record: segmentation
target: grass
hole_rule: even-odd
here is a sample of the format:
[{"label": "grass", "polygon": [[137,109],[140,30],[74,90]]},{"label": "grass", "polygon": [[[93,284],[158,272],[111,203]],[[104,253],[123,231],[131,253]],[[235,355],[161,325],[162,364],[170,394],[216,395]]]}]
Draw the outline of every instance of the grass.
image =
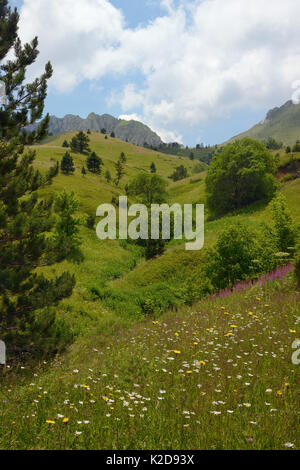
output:
[{"label": "grass", "polygon": [[[199,275],[202,268],[203,251],[197,252],[186,252],[182,241],[172,241],[164,255],[147,262],[143,258],[141,250],[135,244],[115,241],[99,241],[94,230],[81,227],[81,236],[84,241],[83,248],[85,259],[81,265],[65,262],[53,268],[59,272],[67,270],[75,274],[77,281],[76,289],[71,297],[60,304],[60,315],[70,322],[75,333],[90,334],[90,328],[105,321],[107,314],[114,323],[131,321],[132,316],[138,318],[143,314],[143,305],[145,301],[154,302],[156,312],[175,306],[181,306],[180,288],[192,272]],[[75,192],[80,201],[80,212],[84,214],[94,214],[98,205],[104,202],[111,202],[112,196],[124,195],[124,184],[140,171],[149,171],[150,163],[154,161],[159,175],[168,181],[169,204],[176,203],[205,203],[205,171],[174,183],[167,178],[182,161],[179,157],[163,154],[111,138],[105,139],[101,133],[91,133],[91,149],[97,152],[103,160],[105,168],[109,168],[113,175],[113,166],[123,150],[127,156],[126,175],[119,188],[106,182],[104,176],[99,176],[89,173],[82,177],[80,170],[86,159],[85,156],[73,154],[76,167],[75,175],[71,176],[60,175],[54,179],[53,185],[45,189],[42,194],[60,191],[64,189]],[[215,221],[206,221],[205,230],[205,248],[212,246],[221,230],[242,221],[254,229],[259,223],[271,220],[270,209],[263,204],[256,204],[235,215],[231,215]],[[40,168],[45,168],[53,164],[53,160],[59,160],[66,150],[61,147],[64,140],[70,140],[74,133],[47,138],[43,146],[36,147],[37,154],[36,165]],[[300,201],[300,179],[281,185],[281,190],[287,197],[291,211],[296,221],[300,223],[299,205]],[[195,163],[185,158],[183,164],[188,165],[190,174]]]},{"label": "grass", "polygon": [[296,318],[299,313],[298,301],[291,278],[261,286],[220,299],[207,299],[189,308],[166,313],[157,321],[143,320],[130,329],[120,327],[113,332],[94,335],[82,342],[78,342],[63,356],[48,364],[43,364],[34,371],[12,367],[4,370],[0,394],[0,449],[188,449],[285,449],[289,446],[300,449],[299,422],[299,367],[292,364],[292,344],[297,336]]},{"label": "grass", "polygon": [[[200,274],[203,252],[185,252],[183,243],[172,241],[165,254],[150,261],[145,261],[141,249],[134,243],[98,240],[95,231],[81,225],[80,232],[83,242],[84,263],[78,264],[66,262],[44,269],[48,275],[68,270],[76,275],[77,283],[72,296],[57,307],[57,314],[70,325],[77,339],[64,354],[47,363],[38,364],[10,364],[0,372],[0,449],[271,449],[300,448],[299,423],[299,367],[292,364],[293,342],[299,335],[299,297],[291,277],[222,298],[207,298],[191,307],[182,305],[181,288],[192,273]],[[73,155],[76,167],[75,176],[58,175],[51,186],[41,191],[41,195],[67,190],[75,192],[80,202],[80,214],[94,214],[98,205],[124,193],[124,185],[139,171],[148,171],[153,160],[160,175],[168,181],[169,203],[205,203],[204,181],[205,172],[174,183],[167,178],[182,161],[179,157],[163,154],[92,133],[91,148],[98,153],[111,173],[122,150],[127,156],[126,175],[119,188],[105,181],[104,176],[80,175],[86,156]],[[255,229],[260,222],[271,222],[270,208],[261,203],[218,220],[205,222],[205,247],[212,246],[220,230],[242,221]],[[37,153],[36,166],[45,170],[67,150],[60,147],[64,139],[70,140],[71,134],[48,138],[42,146],[35,147]],[[286,197],[294,219],[300,224],[300,179],[279,185]],[[157,315],[143,316],[143,308],[155,301]],[[194,163],[184,159],[191,176]]]},{"label": "grass", "polygon": [[246,132],[242,133],[237,136],[230,139],[230,142],[243,137],[248,137],[260,140],[265,140],[269,137],[273,137],[276,141],[281,142],[285,145],[294,145],[299,138],[300,134],[300,105],[291,105],[293,106],[284,107],[278,111],[276,115],[274,115],[271,121],[257,124]]}]

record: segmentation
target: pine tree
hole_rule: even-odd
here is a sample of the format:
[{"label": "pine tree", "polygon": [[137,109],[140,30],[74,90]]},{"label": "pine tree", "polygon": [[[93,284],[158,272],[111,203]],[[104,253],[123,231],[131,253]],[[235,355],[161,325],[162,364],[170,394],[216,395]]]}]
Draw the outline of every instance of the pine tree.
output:
[{"label": "pine tree", "polygon": [[66,152],[63,157],[61,163],[61,171],[66,175],[68,175],[75,172],[75,169],[73,159],[70,154],[69,152]]},{"label": "pine tree", "polygon": [[82,175],[86,175],[86,170],[84,166],[82,166],[81,173]]},{"label": "pine tree", "polygon": [[126,163],[127,160],[124,152],[121,152],[120,159],[121,163]]},{"label": "pine tree", "polygon": [[78,153],[79,151],[79,143],[76,137],[74,136],[71,140],[70,147],[72,152],[74,153]]},{"label": "pine tree", "polygon": [[105,178],[108,184],[109,182],[110,184],[111,178],[111,174],[109,170],[107,169],[105,174]]},{"label": "pine tree", "polygon": [[90,172],[97,174],[101,174],[101,166],[103,163],[100,157],[99,158],[95,152],[91,152],[93,153],[87,158],[87,167]]},{"label": "pine tree", "polygon": [[151,173],[156,173],[157,169],[156,171],[156,166],[154,162],[152,162],[150,166],[150,169]]},{"label": "pine tree", "polygon": [[78,144],[78,148],[80,153],[84,153],[85,151],[89,152],[89,144],[90,140],[88,136],[82,131],[80,131],[77,135],[76,133],[76,137]]},{"label": "pine tree", "polygon": [[67,140],[64,140],[64,141],[62,145],[63,148],[68,148],[69,146],[69,142],[68,144]]},{"label": "pine tree", "polygon": [[113,130],[110,135],[110,137],[115,138],[115,134]]},{"label": "pine tree", "polygon": [[[53,307],[61,300],[71,295],[75,282],[74,278],[67,273],[48,279],[41,273],[36,270],[39,266],[48,264],[48,255],[54,246],[49,240],[49,233],[55,226],[55,217],[52,210],[53,198],[40,200],[36,191],[43,186],[50,183],[59,170],[58,163],[43,177],[32,165],[35,158],[35,152],[31,150],[25,152],[22,143],[26,142],[27,134],[23,132],[24,125],[33,124],[42,117],[47,88],[47,80],[51,77],[52,69],[50,62],[46,66],[45,73],[31,84],[23,85],[27,67],[33,64],[38,54],[38,41],[36,37],[30,44],[22,45],[17,35],[19,17],[16,9],[12,12],[7,0],[0,0],[0,60],[2,64],[0,68],[0,79],[6,86],[6,103],[0,109],[0,332],[0,338],[6,343],[8,355],[24,352],[54,350],[57,346],[58,336],[68,334],[59,330]],[[30,137],[35,142],[46,135],[49,118],[48,114],[41,122],[37,130]],[[15,56],[3,64],[8,52],[14,46]]]},{"label": "pine tree", "polygon": [[125,173],[124,168],[120,160],[119,159],[117,163],[115,163],[116,176],[115,181],[116,186],[118,186],[120,182]]}]

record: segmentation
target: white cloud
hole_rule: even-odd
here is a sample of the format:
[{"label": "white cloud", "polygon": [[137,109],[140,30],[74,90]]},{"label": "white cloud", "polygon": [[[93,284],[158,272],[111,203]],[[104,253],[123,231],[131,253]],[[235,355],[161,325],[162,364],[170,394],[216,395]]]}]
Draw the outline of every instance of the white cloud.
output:
[{"label": "white cloud", "polygon": [[40,40],[41,63],[50,58],[56,71],[52,83],[60,90],[69,91],[84,79],[97,80],[111,73],[125,77],[127,73],[135,70],[144,76],[143,85],[130,79],[124,88],[113,93],[111,100],[119,105],[125,115],[137,113],[143,121],[167,135],[177,135],[180,129],[198,128],[209,121],[230,116],[235,110],[247,107],[258,108],[279,104],[293,95],[292,83],[300,78],[300,29],[295,19],[300,17],[300,4],[299,0],[221,0],[181,0],[178,7],[172,0],[161,0],[160,4],[164,9],[164,14],[144,27],[134,29],[126,28],[122,14],[107,0],[25,0],[22,8],[20,29],[23,38],[28,40],[37,34]]}]

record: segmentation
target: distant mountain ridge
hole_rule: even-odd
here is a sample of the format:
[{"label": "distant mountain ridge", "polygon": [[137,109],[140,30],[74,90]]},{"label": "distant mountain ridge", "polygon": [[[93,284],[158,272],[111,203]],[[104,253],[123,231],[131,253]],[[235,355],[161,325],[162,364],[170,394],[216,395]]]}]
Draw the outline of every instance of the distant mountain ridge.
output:
[{"label": "distant mountain ridge", "polygon": [[[128,121],[118,119],[108,114],[98,115],[94,113],[90,113],[86,119],[82,118],[77,115],[68,114],[62,118],[58,118],[55,116],[50,116],[49,133],[53,135],[63,134],[63,133],[83,130],[84,131],[90,130],[96,132],[100,132],[104,128],[108,134],[114,133],[116,138],[129,142],[133,144],[142,146],[146,143],[148,145],[157,146],[163,143],[161,138],[147,126],[141,122],[132,120]],[[28,130],[32,130],[35,128],[29,125]]]},{"label": "distant mountain ridge", "polygon": [[230,139],[230,142],[240,139],[244,137],[249,137],[255,139],[262,140],[262,141],[272,137],[278,141],[283,142],[284,145],[293,145],[298,140],[300,140],[300,104],[295,104],[290,100],[280,107],[276,107],[268,111],[264,119],[259,123],[247,131],[240,134]]}]

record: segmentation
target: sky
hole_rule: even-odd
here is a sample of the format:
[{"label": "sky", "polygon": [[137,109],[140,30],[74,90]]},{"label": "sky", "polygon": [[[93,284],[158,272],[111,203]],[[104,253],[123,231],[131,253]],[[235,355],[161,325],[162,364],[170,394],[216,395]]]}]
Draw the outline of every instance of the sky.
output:
[{"label": "sky", "polygon": [[300,76],[300,0],[160,0],[10,0],[20,11],[19,37],[25,42],[38,35],[40,54],[38,60],[30,69],[28,78],[34,78],[43,71],[44,64],[50,59],[55,72],[50,81],[45,111],[60,117],[70,113],[85,117],[92,112],[99,114],[109,113],[117,117],[140,120],[157,132],[165,142],[176,141],[191,146],[201,142],[212,145],[220,143],[260,122],[269,109],[283,104],[298,92]]}]

